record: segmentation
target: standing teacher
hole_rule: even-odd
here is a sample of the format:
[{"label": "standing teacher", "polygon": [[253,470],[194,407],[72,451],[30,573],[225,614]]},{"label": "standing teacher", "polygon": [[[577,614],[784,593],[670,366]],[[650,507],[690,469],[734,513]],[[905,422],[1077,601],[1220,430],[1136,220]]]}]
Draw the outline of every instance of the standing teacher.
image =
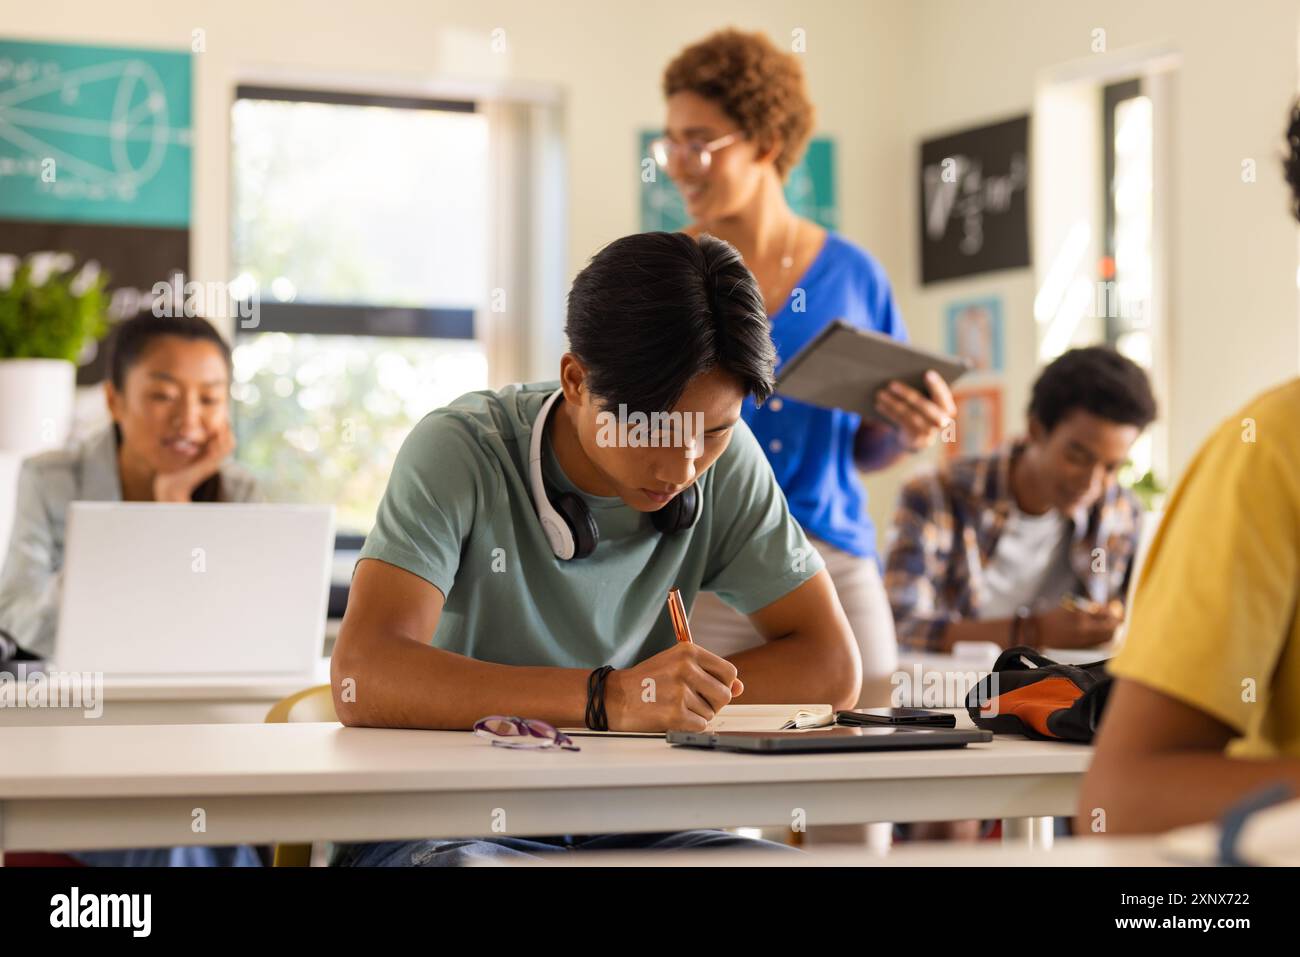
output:
[{"label": "standing teacher", "polygon": [[[795,214],[785,200],[783,184],[806,146],[815,118],[798,58],[777,48],[766,36],[727,29],[685,48],[666,68],[662,82],[668,113],[664,135],[652,144],[653,157],[678,187],[692,222],[685,231],[693,236],[706,232],[734,244],[757,280],[769,314],[780,366],[830,322],[839,319],[905,341],[906,333],[884,270],[868,252],[843,237]],[[874,526],[866,510],[866,493],[857,472],[878,470],[931,445],[955,411],[950,392],[937,374],[929,373],[931,399],[898,382],[880,394],[877,407],[891,424],[862,421],[857,414],[814,406],[777,395],[760,407],[747,397],[742,414],[765,451],[793,513],[824,558],[862,652],[864,679],[861,706],[887,706],[897,654],[892,615],[879,570]],[[703,645],[724,656],[759,643],[748,621],[711,594],[701,593],[693,610],[693,623]]]}]

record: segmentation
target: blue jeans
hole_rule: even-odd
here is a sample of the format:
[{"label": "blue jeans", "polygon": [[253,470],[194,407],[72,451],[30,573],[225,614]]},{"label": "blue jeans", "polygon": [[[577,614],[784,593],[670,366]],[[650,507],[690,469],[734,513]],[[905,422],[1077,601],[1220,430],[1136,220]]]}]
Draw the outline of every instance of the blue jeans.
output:
[{"label": "blue jeans", "polygon": [[261,862],[254,848],[244,845],[221,847],[190,846],[184,847],[67,852],[87,866],[98,867],[260,867]]},{"label": "blue jeans", "polygon": [[568,835],[521,838],[497,836],[487,838],[433,839],[336,845],[331,862],[332,866],[369,867],[456,867],[487,860],[504,861],[572,851],[611,850],[739,849],[785,853],[798,853],[794,848],[768,841],[738,836],[721,830],[700,829],[682,832],[589,835]]}]

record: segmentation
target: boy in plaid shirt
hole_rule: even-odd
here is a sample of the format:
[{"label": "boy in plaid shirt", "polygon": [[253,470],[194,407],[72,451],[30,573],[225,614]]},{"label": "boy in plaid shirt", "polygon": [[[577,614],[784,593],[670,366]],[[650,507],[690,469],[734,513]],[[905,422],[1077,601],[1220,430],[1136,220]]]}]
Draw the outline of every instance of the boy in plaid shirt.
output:
[{"label": "boy in plaid shirt", "polygon": [[1093,347],[1068,351],[1045,368],[1034,385],[1028,413],[1028,435],[989,455],[961,459],[914,477],[902,490],[889,540],[885,576],[900,645],[911,650],[946,652],[958,641],[992,641],[1005,648],[1021,644],[1062,648],[1089,647],[1108,642],[1123,617],[1122,605],[1137,539],[1140,513],[1134,496],[1116,483],[1116,474],[1139,435],[1157,415],[1147,376],[1138,366],[1112,349]]}]

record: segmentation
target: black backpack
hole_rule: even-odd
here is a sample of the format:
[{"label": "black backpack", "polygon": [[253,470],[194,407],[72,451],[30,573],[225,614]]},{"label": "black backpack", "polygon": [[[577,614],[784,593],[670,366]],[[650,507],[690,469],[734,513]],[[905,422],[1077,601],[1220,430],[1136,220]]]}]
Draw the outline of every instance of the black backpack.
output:
[{"label": "black backpack", "polygon": [[1106,659],[1084,665],[1058,664],[1025,645],[1007,650],[1000,654],[990,674],[982,679],[967,695],[966,706],[972,720],[979,728],[998,733],[1020,734],[1033,739],[1090,743],[1098,728],[1113,679],[1106,672]]}]

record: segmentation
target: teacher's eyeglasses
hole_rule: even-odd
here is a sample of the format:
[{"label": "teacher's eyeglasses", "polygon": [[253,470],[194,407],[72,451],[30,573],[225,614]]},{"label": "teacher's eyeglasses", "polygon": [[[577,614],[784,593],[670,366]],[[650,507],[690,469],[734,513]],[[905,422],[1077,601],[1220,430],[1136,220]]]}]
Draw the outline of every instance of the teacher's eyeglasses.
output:
[{"label": "teacher's eyeglasses", "polygon": [[708,142],[690,141],[683,143],[677,143],[666,137],[660,137],[650,143],[650,152],[658,166],[667,169],[670,162],[675,158],[684,172],[689,175],[697,175],[706,171],[711,167],[712,154],[736,142],[743,137],[743,133],[733,132]]}]

